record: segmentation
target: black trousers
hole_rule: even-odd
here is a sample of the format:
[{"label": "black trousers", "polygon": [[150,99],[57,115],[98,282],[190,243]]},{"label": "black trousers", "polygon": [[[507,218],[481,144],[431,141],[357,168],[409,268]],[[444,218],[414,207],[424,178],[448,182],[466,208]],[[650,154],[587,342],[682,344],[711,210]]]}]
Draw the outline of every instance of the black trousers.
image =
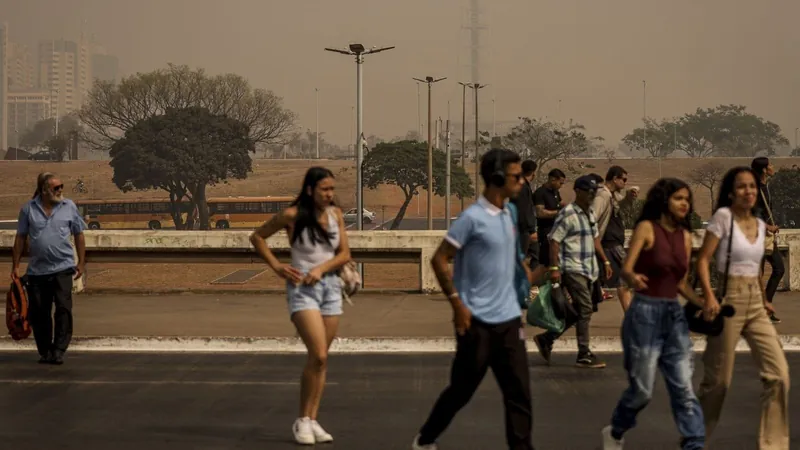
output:
[{"label": "black trousers", "polygon": [[[49,351],[57,351],[63,354],[67,349],[71,341],[73,331],[72,300],[72,291],[74,270],[70,269],[56,274],[37,276],[28,275],[27,280],[27,287],[30,307],[29,316],[38,351],[41,356],[46,356]],[[51,312],[55,303],[55,313],[51,316]]]},{"label": "black trousers", "polygon": [[502,393],[505,410],[506,439],[509,450],[533,450],[532,440],[532,405],[526,347],[521,333],[522,325],[521,319],[515,319],[505,323],[493,325],[480,322],[473,318],[470,329],[462,336],[457,336],[457,348],[451,371],[450,385],[443,391],[434,406],[426,422],[421,428],[419,443],[424,444],[433,443],[444,432],[459,410],[467,404],[485,376],[487,369],[491,367]]},{"label": "black trousers", "polygon": [[774,296],[785,273],[785,270],[782,255],[776,247],[771,254],[765,254],[764,258],[762,261],[762,271],[764,268],[764,263],[768,261],[772,268],[772,271],[765,287],[767,301],[772,303]]}]

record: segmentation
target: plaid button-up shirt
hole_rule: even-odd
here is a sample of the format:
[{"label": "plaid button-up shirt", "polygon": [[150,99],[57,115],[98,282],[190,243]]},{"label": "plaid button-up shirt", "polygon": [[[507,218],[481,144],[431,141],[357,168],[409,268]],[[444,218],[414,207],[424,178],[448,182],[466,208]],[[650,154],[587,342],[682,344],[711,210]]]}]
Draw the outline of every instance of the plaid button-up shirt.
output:
[{"label": "plaid button-up shirt", "polygon": [[598,278],[599,269],[595,254],[594,239],[599,236],[597,222],[591,210],[585,211],[575,204],[571,203],[559,211],[552,229],[548,236],[550,240],[560,243],[560,252],[559,256],[561,272],[583,275],[593,282]]}]

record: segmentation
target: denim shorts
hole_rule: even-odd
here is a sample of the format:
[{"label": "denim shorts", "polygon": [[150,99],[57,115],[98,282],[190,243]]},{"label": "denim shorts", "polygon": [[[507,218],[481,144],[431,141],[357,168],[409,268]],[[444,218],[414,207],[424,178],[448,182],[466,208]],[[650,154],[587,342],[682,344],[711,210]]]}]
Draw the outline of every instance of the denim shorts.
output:
[{"label": "denim shorts", "polygon": [[287,301],[290,314],[304,310],[319,310],[323,316],[342,315],[342,289],[341,280],[337,275],[331,274],[325,274],[321,280],[313,285],[295,285],[291,282],[287,282]]}]

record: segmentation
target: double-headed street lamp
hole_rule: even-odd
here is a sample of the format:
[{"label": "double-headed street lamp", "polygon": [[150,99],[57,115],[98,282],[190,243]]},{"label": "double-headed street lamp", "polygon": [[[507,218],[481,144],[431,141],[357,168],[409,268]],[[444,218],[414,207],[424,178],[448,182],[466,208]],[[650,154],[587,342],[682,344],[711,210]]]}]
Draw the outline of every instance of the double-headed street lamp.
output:
[{"label": "double-headed street lamp", "polygon": [[[479,195],[478,185],[479,179],[479,158],[480,136],[479,132],[478,97],[478,90],[486,87],[489,84],[471,83],[467,83],[467,84],[459,82],[464,88],[464,93],[467,87],[474,90],[475,96],[474,100],[475,104],[475,198],[477,199]],[[462,164],[463,166],[463,159]]]},{"label": "double-headed street lamp", "polygon": [[432,129],[431,125],[432,119],[432,112],[431,89],[432,84],[446,79],[446,77],[435,79],[428,75],[424,80],[416,78],[412,78],[415,80],[423,83],[427,83],[428,87],[428,118],[427,122],[428,134],[428,164],[427,173],[428,177],[427,198],[427,230],[433,230],[433,152]]},{"label": "double-headed street lamp", "polygon": [[363,148],[361,140],[363,120],[362,105],[362,66],[365,55],[384,51],[394,49],[394,46],[377,48],[379,47],[374,47],[367,49],[361,44],[350,44],[347,49],[325,48],[326,51],[355,56],[355,60],[357,65],[357,100],[356,104],[357,114],[357,126],[355,140],[357,184],[356,196],[357,210],[357,230],[363,230],[363,191],[362,186],[363,182],[362,177]]}]

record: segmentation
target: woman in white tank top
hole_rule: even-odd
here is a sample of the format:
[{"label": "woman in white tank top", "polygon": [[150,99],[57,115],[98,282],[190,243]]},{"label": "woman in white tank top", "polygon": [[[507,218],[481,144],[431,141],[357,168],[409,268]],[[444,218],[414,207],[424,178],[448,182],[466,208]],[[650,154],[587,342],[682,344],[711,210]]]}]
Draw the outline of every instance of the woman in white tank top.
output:
[{"label": "woman in white tank top", "polygon": [[[333,441],[332,436],[323,429],[316,420],[325,382],[328,351],[338,329],[339,317],[342,313],[342,286],[337,271],[351,259],[347,236],[341,211],[334,203],[334,176],[330,170],[320,167],[312,167],[306,173],[301,192],[292,205],[256,230],[251,237],[251,241],[258,253],[278,275],[286,280],[288,308],[293,322],[308,351],[308,358],[303,372],[301,384],[301,405],[298,418],[293,425],[293,435],[298,444],[312,444]],[[266,239],[281,230],[286,230],[291,246],[291,264],[281,264],[267,246]]]},{"label": "woman in white tank top", "polygon": [[[720,301],[736,308],[733,316],[724,318],[724,327],[720,336],[708,336],[706,349],[703,356],[704,372],[698,395],[704,414],[707,442],[717,426],[724,401],[732,380],[736,346],[740,337],[744,337],[758,366],[763,388],[758,449],[789,450],[789,368],[775,328],[768,315],[772,308],[765,295],[761,262],[765,248],[766,224],[753,214],[758,192],[757,178],[749,167],[738,167],[730,170],[723,178],[715,211],[707,227],[703,244],[697,259],[697,272],[705,297],[704,317],[711,321],[720,311]],[[716,258],[714,269],[719,273],[725,273],[728,239],[731,240],[729,273],[725,298],[717,298],[710,284],[710,269],[712,256]],[[720,284],[724,277],[719,275]]]}]

